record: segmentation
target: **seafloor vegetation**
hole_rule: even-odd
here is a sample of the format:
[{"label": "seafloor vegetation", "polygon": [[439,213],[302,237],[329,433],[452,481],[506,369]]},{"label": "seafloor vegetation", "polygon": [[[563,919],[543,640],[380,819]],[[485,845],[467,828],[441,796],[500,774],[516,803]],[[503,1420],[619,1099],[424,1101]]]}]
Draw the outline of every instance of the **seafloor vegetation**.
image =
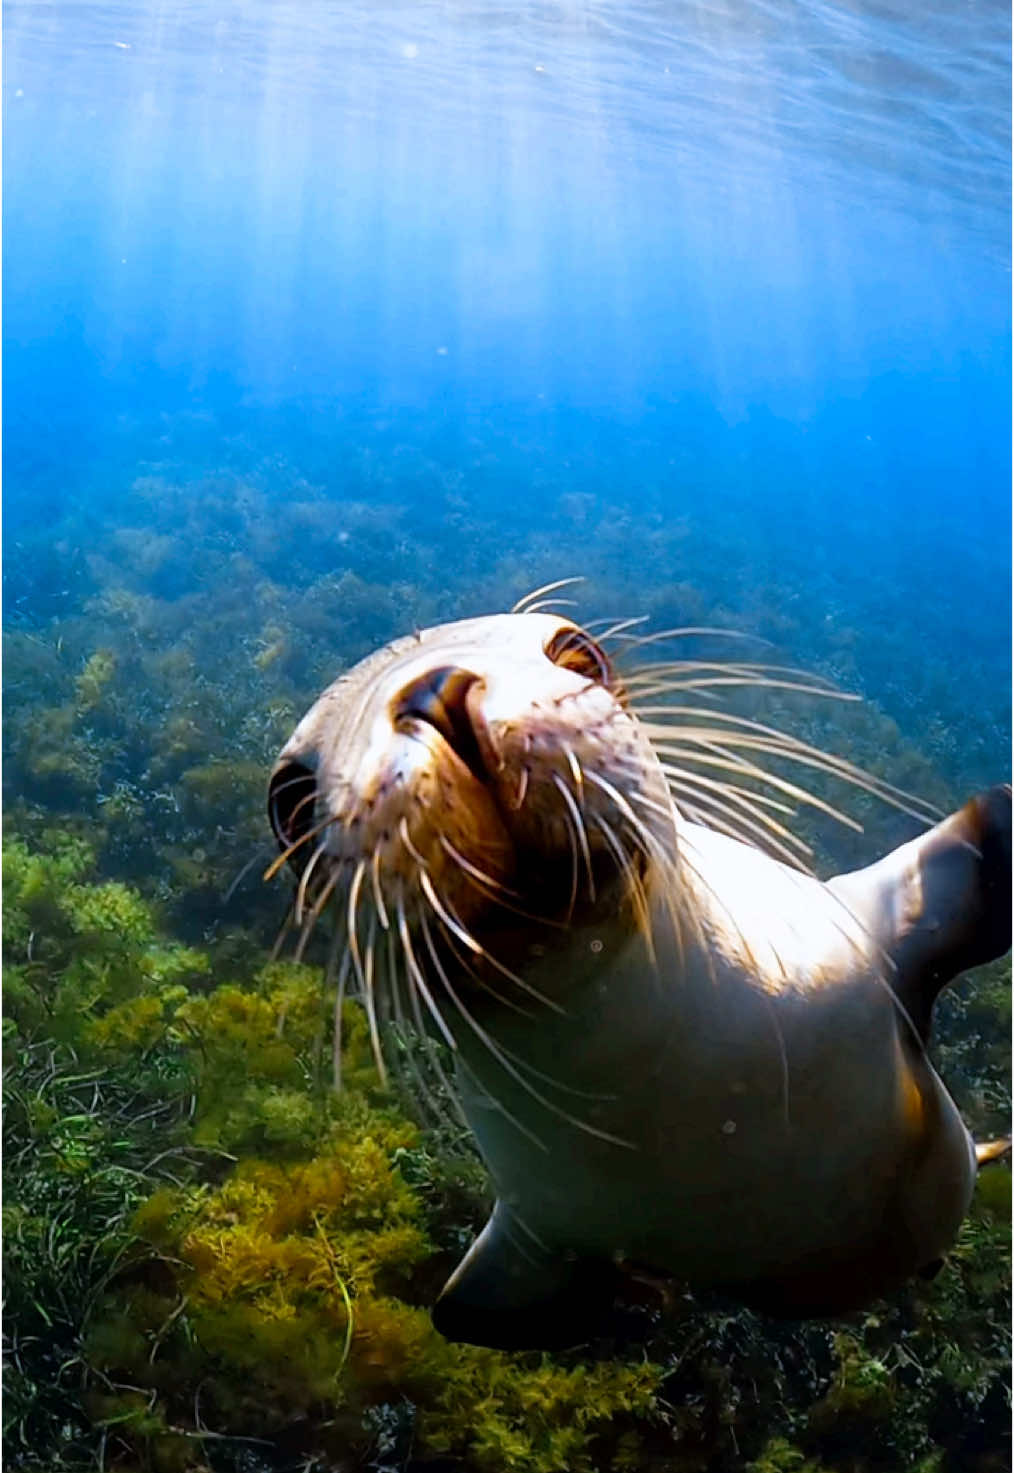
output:
[{"label": "seafloor vegetation", "polygon": [[[404,629],[507,604],[532,585],[581,567],[609,611],[648,612],[656,624],[735,624],[766,636],[783,656],[854,685],[863,666],[860,631],[828,623],[817,574],[768,595],[686,519],[634,512],[591,492],[559,494],[536,533],[519,523],[491,539],[472,500],[432,464],[394,453],[343,468],[359,499],[337,501],[280,464],[201,478],[170,464],[139,480],[114,515],[78,510],[8,546],[4,888],[4,1245],[7,1304],[6,1457],[10,1469],[244,1473],[327,1470],[751,1470],[755,1473],[995,1473],[1009,1465],[1010,1173],[1000,1165],[983,1174],[971,1216],[941,1275],[860,1316],[802,1327],[775,1325],[715,1301],[633,1302],[631,1339],[565,1355],[509,1355],[447,1344],[431,1328],[426,1309],[487,1209],[485,1179],[466,1138],[415,1123],[405,1100],[380,1088],[355,1006],[348,1003],[342,1094],[332,1091],[328,1012],[320,966],[268,960],[284,902],[266,888],[265,771],[296,717],[338,669]],[[924,651],[919,750],[873,705],[781,709],[796,729],[947,808],[1008,750],[1001,733],[981,722],[965,741],[942,649],[936,667]],[[999,963],[962,982],[938,1010],[938,1063],[976,1131],[1005,1131],[1009,1114],[1009,967]],[[866,858],[907,833],[905,818],[860,802],[865,838],[810,825],[823,865]]]}]

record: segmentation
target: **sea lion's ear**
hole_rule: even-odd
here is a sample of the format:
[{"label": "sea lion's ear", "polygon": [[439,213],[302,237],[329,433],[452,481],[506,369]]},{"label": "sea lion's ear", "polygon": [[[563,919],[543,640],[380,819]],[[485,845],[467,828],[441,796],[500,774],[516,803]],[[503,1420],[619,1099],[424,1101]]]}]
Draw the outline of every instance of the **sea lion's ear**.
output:
[{"label": "sea lion's ear", "polygon": [[871,870],[885,869],[889,878],[894,865],[896,931],[884,940],[896,970],[894,984],[915,1025],[927,1038],[933,1005],[941,989],[959,973],[1001,957],[1011,946],[1011,788],[1000,785],[978,794],[960,810]]},{"label": "sea lion's ear", "polygon": [[557,1349],[579,1344],[604,1331],[620,1276],[612,1264],[560,1257],[541,1248],[515,1221],[499,1201],[486,1225],[446,1285],[432,1312],[433,1325],[449,1340],[502,1349]]}]

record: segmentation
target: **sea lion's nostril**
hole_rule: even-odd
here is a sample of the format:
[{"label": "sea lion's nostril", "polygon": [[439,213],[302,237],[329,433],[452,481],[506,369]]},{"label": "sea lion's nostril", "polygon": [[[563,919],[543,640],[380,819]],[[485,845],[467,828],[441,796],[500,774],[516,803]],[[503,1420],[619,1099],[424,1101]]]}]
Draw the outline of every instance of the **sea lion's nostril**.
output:
[{"label": "sea lion's nostril", "polygon": [[436,729],[474,775],[482,781],[485,774],[480,748],[467,708],[467,694],[479,678],[472,673],[454,666],[443,666],[430,671],[413,681],[401,691],[392,703],[391,720],[397,728],[414,721],[423,722]]}]

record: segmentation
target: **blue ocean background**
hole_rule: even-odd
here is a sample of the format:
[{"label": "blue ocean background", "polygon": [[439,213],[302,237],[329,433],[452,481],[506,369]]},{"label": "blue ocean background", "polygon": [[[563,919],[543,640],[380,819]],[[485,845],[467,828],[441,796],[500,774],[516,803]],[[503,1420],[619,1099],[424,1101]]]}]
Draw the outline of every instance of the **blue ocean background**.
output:
[{"label": "blue ocean background", "polygon": [[[274,852],[265,814],[266,775],[295,721],[339,671],[398,633],[506,606],[539,584],[577,575],[575,618],[648,616],[649,626],[714,625],[749,636],[751,658],[805,668],[864,698],[861,706],[772,698],[777,720],[946,810],[1009,774],[1011,753],[1010,9],[998,0],[415,0],[104,0],[7,0],[3,13],[3,568],[7,946],[5,1003],[16,1203],[8,1281],[24,1323],[11,1459],[21,1473],[92,1468],[323,1473],[328,1470],[672,1468],[676,1444],[717,1473],[994,1473],[1009,1462],[1009,1174],[992,1190],[942,1280],[857,1326],[782,1333],[741,1317],[682,1319],[652,1346],[665,1394],[634,1428],[628,1381],[561,1384],[534,1363],[481,1372],[429,1341],[363,1410],[353,1392],[336,1422],[315,1391],[319,1364],[345,1375],[341,1330],[321,1334],[309,1290],[306,1333],[261,1352],[271,1317],[255,1317],[199,1359],[210,1322],[185,1279],[122,1277],[140,1212],[169,1264],[185,1253],[151,1205],[192,1190],[211,1216],[229,1190],[223,1161],[310,1176],[334,1145],[390,1128],[362,1063],[352,1127],[326,1089],[302,977],[266,965],[286,901],[260,880]],[[1009,1130],[1009,978],[1001,967],[951,993],[938,1018],[942,1073],[979,1134]],[[394,1329],[432,1300],[481,1218],[483,1182],[429,1144],[397,1147],[399,1191],[417,1192],[436,1256],[407,1273]],[[912,819],[852,794],[865,834],[808,820],[819,868],[868,862],[915,830]],[[516,1395],[628,1452],[568,1464],[510,1400]],[[534,1441],[509,1465],[475,1448],[473,1406]],[[456,1421],[439,1410],[468,1374]],[[272,1074],[286,1016],[292,1056]]]},{"label": "blue ocean background", "polygon": [[[1010,314],[1007,11],[993,0],[912,7],[878,0],[855,4],[291,5],[11,4],[5,7],[5,492],[9,613],[40,620],[65,611],[67,574],[43,553],[62,517],[137,524],[130,486],[146,469],[171,463],[176,480],[217,472],[261,478],[271,513],[285,522],[292,480],[306,480],[341,513],[343,499],[392,502],[429,525],[430,576],[472,608],[454,530],[439,531],[450,498],[470,516],[468,557],[482,563],[542,537],[531,578],[593,571],[637,592],[649,518],[686,527],[679,567],[650,566],[652,580],[692,580],[747,618],[758,601],[785,614],[805,600],[800,657],[832,658],[836,630],[856,630],[855,678],[915,736],[936,717],[977,754],[976,782],[1006,764],[1009,697]],[[575,496],[617,523],[606,546],[578,511],[564,512]],[[399,557],[404,578],[416,577],[410,536]]]}]

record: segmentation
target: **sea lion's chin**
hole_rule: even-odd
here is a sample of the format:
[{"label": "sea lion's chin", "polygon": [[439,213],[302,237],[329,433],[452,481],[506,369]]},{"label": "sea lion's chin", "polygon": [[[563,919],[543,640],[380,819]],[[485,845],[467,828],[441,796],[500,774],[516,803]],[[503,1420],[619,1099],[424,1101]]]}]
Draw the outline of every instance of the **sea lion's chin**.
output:
[{"label": "sea lion's chin", "polygon": [[394,916],[402,907],[414,931],[422,914],[445,926],[459,923],[469,930],[492,899],[507,892],[513,884],[516,867],[515,845],[499,811],[495,797],[480,771],[473,771],[437,732],[424,727],[409,734],[393,732],[388,751],[364,784],[346,791],[336,823],[332,827],[334,845],[342,854],[346,872],[353,877],[360,863],[368,866],[371,879],[369,900]]},{"label": "sea lion's chin", "polygon": [[[486,926],[499,931],[512,912],[552,922],[590,916],[617,873],[621,848],[631,865],[637,859],[616,833],[620,829],[613,807],[574,754],[571,764],[562,756],[559,737],[538,722],[517,718],[498,730],[480,725],[482,758],[468,762],[436,729],[419,725],[410,732],[392,732],[382,758],[375,751],[369,778],[331,794],[328,843],[350,880],[362,862],[372,879],[364,898],[396,914],[400,902],[413,934],[426,918],[445,934],[459,926],[480,942]],[[586,745],[573,740],[587,761]]]}]

